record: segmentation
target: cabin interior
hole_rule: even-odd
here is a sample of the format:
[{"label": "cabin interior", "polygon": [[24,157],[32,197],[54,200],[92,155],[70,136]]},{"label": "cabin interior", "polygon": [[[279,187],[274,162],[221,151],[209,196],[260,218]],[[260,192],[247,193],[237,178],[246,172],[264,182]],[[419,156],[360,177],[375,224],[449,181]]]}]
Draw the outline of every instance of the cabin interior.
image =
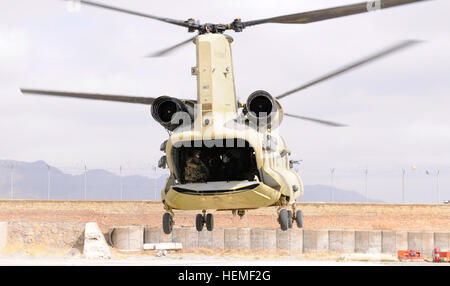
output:
[{"label": "cabin interior", "polygon": [[[185,141],[178,144],[172,150],[172,154],[174,169],[174,175],[181,183],[194,182],[192,183],[202,182],[225,181],[242,181],[244,180],[253,181],[257,178],[260,180],[259,174],[256,163],[255,151],[247,141],[234,139],[225,140],[193,141]],[[206,179],[194,180],[187,181],[185,175],[186,162],[193,157],[196,152],[199,152],[201,162],[206,168]]]}]

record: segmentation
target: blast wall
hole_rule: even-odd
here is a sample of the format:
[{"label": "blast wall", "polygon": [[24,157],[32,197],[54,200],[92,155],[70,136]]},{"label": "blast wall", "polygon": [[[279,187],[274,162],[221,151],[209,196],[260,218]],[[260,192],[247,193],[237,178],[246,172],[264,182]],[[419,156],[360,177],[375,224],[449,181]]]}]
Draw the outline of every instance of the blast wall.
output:
[{"label": "blast wall", "polygon": [[[106,241],[113,247],[119,250],[134,251],[143,251],[145,243],[159,243],[168,242],[181,243],[184,249],[190,250],[197,249],[223,249],[277,251],[281,250],[296,253],[327,252],[334,253],[385,253],[396,254],[397,250],[415,249],[421,251],[426,256],[430,256],[434,248],[438,248],[442,251],[450,251],[450,231],[423,232],[413,231],[353,230],[342,230],[336,229],[324,230],[305,230],[294,228],[286,231],[270,228],[259,229],[243,228],[217,228],[212,231],[206,231],[198,232],[194,227],[175,227],[172,233],[168,235],[164,234],[160,227],[148,227],[136,226],[112,228],[104,234]],[[0,222],[0,252],[7,244],[21,245],[25,250],[28,246],[37,245],[48,245],[52,247],[69,248],[78,248],[81,252],[84,244],[84,223],[72,223],[48,222],[44,223],[28,222]]]}]

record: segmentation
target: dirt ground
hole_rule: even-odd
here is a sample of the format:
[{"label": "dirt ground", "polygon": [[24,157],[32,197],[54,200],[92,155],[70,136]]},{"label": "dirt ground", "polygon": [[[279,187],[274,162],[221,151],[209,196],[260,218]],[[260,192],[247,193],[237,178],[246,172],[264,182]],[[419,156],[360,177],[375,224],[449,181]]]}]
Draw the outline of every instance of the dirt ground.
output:
[{"label": "dirt ground", "polygon": [[[450,205],[423,205],[344,203],[298,203],[296,208],[302,210],[304,217],[304,229],[342,229],[365,230],[393,230],[450,231]],[[59,222],[78,222],[97,221],[102,229],[107,229],[114,226],[129,225],[144,225],[152,227],[161,226],[161,222],[164,211],[161,202],[141,201],[55,201],[33,200],[0,200],[0,221]],[[274,228],[278,227],[276,219],[277,215],[275,207],[251,210],[241,219],[237,216],[233,217],[230,211],[213,211],[215,220],[215,227],[235,227]],[[194,226],[196,211],[175,211],[175,225],[180,226]]]},{"label": "dirt ground", "polygon": [[412,262],[401,262],[394,256],[389,254],[333,253],[329,252],[323,253],[299,253],[280,250],[276,251],[248,250],[219,250],[205,249],[170,251],[163,256],[153,251],[129,252],[122,252],[113,249],[111,259],[84,259],[80,252],[72,253],[69,249],[53,248],[36,245],[25,250],[9,247],[0,254],[0,266],[28,266],[58,265],[70,266],[74,265],[83,266],[144,266],[218,266],[222,265],[235,266],[279,266],[283,265],[298,266],[388,266],[417,265],[450,266],[450,263],[431,263],[430,259],[419,260]]}]

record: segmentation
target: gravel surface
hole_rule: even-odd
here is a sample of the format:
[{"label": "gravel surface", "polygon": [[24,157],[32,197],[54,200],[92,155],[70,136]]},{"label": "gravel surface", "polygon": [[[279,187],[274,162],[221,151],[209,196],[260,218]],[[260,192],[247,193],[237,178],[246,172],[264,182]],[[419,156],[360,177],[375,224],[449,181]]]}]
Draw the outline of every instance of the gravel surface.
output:
[{"label": "gravel surface", "polygon": [[15,256],[17,257],[0,257],[0,266],[404,266],[408,265],[423,266],[450,266],[450,263],[441,263],[439,264],[427,262],[377,262],[355,261],[348,261],[340,262],[331,260],[285,259],[273,259],[275,258],[260,260],[251,259],[225,258],[212,258],[201,256],[195,256],[186,258],[172,257],[131,257],[123,259],[99,260],[92,260],[81,258],[34,257]]},{"label": "gravel surface", "polygon": [[[297,203],[297,209],[303,210],[304,220],[304,229],[332,229],[375,230],[448,231],[450,227],[450,204],[430,205],[376,204],[354,203]],[[81,222],[96,221],[104,232],[113,226],[130,225],[145,225],[151,227],[160,227],[164,211],[161,202],[137,201],[64,201],[0,200],[0,221],[47,222]],[[238,216],[233,217],[230,211],[212,211],[216,227],[278,228],[276,209],[275,207],[250,210],[241,220]],[[194,226],[197,211],[175,211],[175,225],[180,226]]]}]

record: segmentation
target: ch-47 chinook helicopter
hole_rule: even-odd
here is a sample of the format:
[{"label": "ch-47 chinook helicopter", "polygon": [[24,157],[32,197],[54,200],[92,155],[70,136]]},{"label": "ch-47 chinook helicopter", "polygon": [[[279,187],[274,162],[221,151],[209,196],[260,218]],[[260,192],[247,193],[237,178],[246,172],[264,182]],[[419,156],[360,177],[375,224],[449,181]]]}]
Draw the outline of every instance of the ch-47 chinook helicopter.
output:
[{"label": "ch-47 chinook helicopter", "polygon": [[[206,214],[207,210],[228,210],[242,217],[246,210],[272,206],[278,207],[278,221],[282,230],[290,229],[295,221],[298,227],[303,227],[303,218],[301,210],[295,210],[295,201],[302,196],[304,191],[302,182],[299,176],[292,168],[296,162],[290,159],[290,152],[284,140],[276,131],[285,116],[309,121],[330,126],[345,126],[334,122],[284,113],[280,100],[285,97],[350,70],[417,43],[413,40],[403,41],[376,53],[277,96],[261,90],[253,92],[244,103],[239,103],[236,98],[231,50],[232,37],[223,33],[229,31],[240,32],[251,26],[269,23],[294,24],[304,24],[403,5],[424,0],[386,0],[367,2],[307,12],[250,21],[235,20],[229,24],[202,24],[191,18],[185,21],[160,17],[88,1],[76,1],[82,4],[143,17],[187,28],[188,32],[197,32],[194,37],[151,55],[160,56],[168,53],[185,44],[192,42],[196,45],[197,65],[190,70],[197,78],[197,100],[188,100],[165,96],[155,98],[29,89],[20,89],[24,93],[113,101],[151,105],[151,113],[154,119],[169,131],[169,138],[162,143],[161,149],[166,155],[159,160],[160,167],[169,166],[170,175],[161,194],[165,212],[163,216],[163,229],[166,234],[171,233],[174,223],[174,210],[196,210],[203,211],[196,216],[196,228],[200,232],[206,223],[207,230],[211,231],[214,225],[212,213]],[[203,167],[201,180],[186,179],[187,162],[195,155]]]}]

